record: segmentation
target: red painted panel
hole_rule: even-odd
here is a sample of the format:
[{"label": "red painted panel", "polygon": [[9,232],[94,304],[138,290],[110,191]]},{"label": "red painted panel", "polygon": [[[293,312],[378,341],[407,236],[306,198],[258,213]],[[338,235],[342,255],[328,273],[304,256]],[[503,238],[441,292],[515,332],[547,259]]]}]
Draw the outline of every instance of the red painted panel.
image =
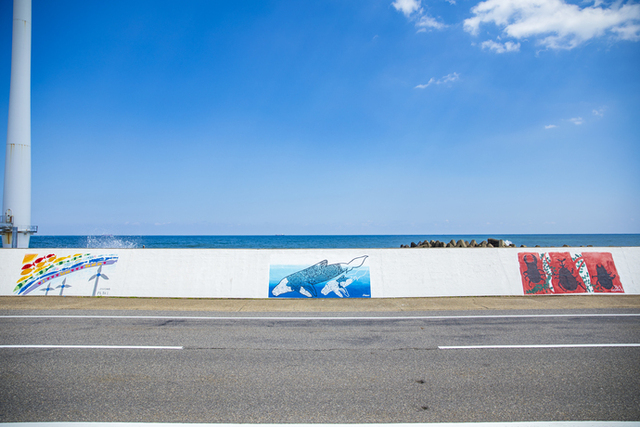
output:
[{"label": "red painted panel", "polygon": [[547,276],[543,269],[542,259],[539,253],[529,252],[522,253],[518,253],[518,257],[524,292],[526,294],[546,294],[553,293],[547,284],[546,285]]},{"label": "red painted panel", "polygon": [[550,259],[549,264],[553,273],[552,282],[555,294],[574,293],[587,293],[587,288],[579,274],[569,252],[555,253],[552,252],[548,254]]},{"label": "red painted panel", "polygon": [[581,254],[575,254],[573,258],[569,252],[553,252],[545,253],[523,252],[518,254],[518,258],[524,294],[558,294],[595,292],[600,293],[608,292],[625,293],[611,254],[605,253],[588,252]]},{"label": "red painted panel", "polygon": [[587,252],[582,254],[588,270],[594,290],[594,292],[619,293],[625,293],[621,281],[611,254],[609,253],[595,253]]}]

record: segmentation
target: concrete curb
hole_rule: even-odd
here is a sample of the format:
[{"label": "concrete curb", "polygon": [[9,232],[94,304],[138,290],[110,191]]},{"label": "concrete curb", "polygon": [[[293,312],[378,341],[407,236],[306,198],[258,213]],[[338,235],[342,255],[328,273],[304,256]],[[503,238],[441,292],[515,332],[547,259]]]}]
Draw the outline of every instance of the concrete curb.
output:
[{"label": "concrete curb", "polygon": [[640,295],[546,295],[548,296],[468,297],[350,299],[313,299],[309,300],[293,299],[202,299],[176,298],[121,298],[38,296],[21,297],[13,296],[0,296],[0,310],[119,310],[229,312],[406,312],[433,311],[494,310],[547,310],[570,309],[640,309]]}]

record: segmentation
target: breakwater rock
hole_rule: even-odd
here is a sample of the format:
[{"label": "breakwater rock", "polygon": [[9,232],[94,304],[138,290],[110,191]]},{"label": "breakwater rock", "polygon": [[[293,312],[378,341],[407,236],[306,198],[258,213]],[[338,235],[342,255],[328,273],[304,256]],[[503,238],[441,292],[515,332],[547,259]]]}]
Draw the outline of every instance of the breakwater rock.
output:
[{"label": "breakwater rock", "polygon": [[[456,241],[452,239],[451,241],[447,243],[436,240],[426,240],[416,243],[411,241],[410,245],[400,245],[401,248],[450,248],[454,247],[459,248],[487,248],[498,247],[502,248],[507,247],[517,247],[513,243],[499,239],[494,239],[490,238],[477,244],[476,240],[467,241],[461,240]],[[527,247],[523,245],[520,247]]]}]

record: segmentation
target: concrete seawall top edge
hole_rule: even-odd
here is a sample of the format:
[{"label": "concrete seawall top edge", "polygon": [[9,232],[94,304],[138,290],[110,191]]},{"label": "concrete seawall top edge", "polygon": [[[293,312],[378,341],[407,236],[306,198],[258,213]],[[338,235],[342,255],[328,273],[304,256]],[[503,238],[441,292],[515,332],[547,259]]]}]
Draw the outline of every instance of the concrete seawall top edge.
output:
[{"label": "concrete seawall top edge", "polygon": [[116,251],[146,251],[150,250],[173,251],[298,251],[302,250],[307,251],[325,251],[380,250],[402,250],[406,251],[417,250],[445,251],[450,250],[465,250],[472,251],[493,250],[510,251],[571,250],[586,250],[590,251],[603,250],[609,250],[615,248],[638,248],[639,246],[549,246],[547,247],[506,247],[502,248],[496,247],[487,248],[479,247],[466,247],[430,248],[425,247],[405,248],[394,247],[384,248],[355,247],[351,248],[113,248],[107,247],[91,248],[75,247],[53,248],[0,248],[0,250],[34,252],[59,251],[99,251],[103,250]]},{"label": "concrete seawall top edge", "polygon": [[0,296],[0,310],[131,310],[154,311],[249,312],[406,312],[439,311],[496,310],[551,310],[574,309],[640,309],[640,295],[590,295],[502,296],[405,298],[351,299],[312,299],[308,300],[292,299],[233,299],[211,298],[143,298],[44,296]]}]

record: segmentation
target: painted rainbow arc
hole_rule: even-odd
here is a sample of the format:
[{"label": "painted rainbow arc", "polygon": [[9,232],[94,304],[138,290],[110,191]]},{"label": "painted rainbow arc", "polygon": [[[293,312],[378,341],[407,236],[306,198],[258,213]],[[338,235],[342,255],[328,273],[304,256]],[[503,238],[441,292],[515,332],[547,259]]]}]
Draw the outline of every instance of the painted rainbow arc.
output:
[{"label": "painted rainbow arc", "polygon": [[[57,258],[53,253],[54,257],[46,256],[36,259],[36,261],[41,260],[41,262],[35,264],[38,268],[18,279],[18,283],[13,292],[19,295],[26,295],[36,289],[41,285],[59,277],[67,275],[74,272],[88,268],[114,264],[118,261],[118,255],[105,255],[77,254],[70,256]],[[27,255],[24,260],[23,271],[28,270],[30,265],[34,264],[29,262],[38,256]]]}]

